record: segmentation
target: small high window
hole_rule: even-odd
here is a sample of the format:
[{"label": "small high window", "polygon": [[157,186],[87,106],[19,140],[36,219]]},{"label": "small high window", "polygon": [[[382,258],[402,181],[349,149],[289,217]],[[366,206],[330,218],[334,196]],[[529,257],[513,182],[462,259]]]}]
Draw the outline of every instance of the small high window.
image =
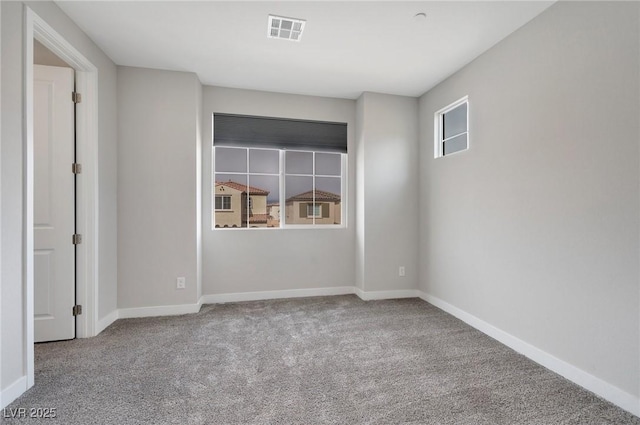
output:
[{"label": "small high window", "polygon": [[469,137],[468,118],[469,114],[468,97],[465,97],[436,112],[434,118],[434,127],[435,131],[434,140],[434,157],[437,158],[469,149]]}]

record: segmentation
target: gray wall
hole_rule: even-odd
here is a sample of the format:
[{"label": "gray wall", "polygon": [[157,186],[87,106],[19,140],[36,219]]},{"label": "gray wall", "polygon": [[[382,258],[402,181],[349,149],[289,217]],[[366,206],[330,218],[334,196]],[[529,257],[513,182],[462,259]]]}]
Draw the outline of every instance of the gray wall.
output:
[{"label": "gray wall", "polygon": [[[193,304],[197,302],[198,258],[197,220],[198,216],[198,175],[197,146],[199,139],[199,93],[201,87],[196,74],[126,67],[118,67],[118,292],[118,308]],[[176,279],[179,275],[186,277],[186,290],[176,290]]]},{"label": "gray wall", "polygon": [[365,286],[365,235],[365,199],[364,195],[365,191],[365,181],[364,176],[365,164],[364,145],[365,141],[364,134],[365,98],[362,94],[356,102],[356,153],[356,168],[355,172],[356,178],[356,207],[355,211],[356,219],[355,265],[356,269],[355,274],[356,281],[355,286],[359,289],[364,290]]},{"label": "gray wall", "polygon": [[[357,102],[358,121],[357,134],[357,207],[357,264],[358,287],[366,291],[376,291],[416,289],[418,280],[417,260],[418,240],[417,228],[418,224],[418,103],[416,98],[370,93],[364,93]],[[398,273],[399,266],[405,266],[406,276],[401,278]]]},{"label": "gray wall", "polygon": [[196,294],[198,301],[202,295],[202,281],[203,277],[202,252],[202,189],[202,181],[204,176],[202,174],[202,143],[203,121],[203,87],[198,79],[197,88],[197,100],[196,145],[196,175],[198,176],[196,180],[196,194],[197,198],[196,205],[196,234],[197,256],[197,289]]},{"label": "gray wall", "polygon": [[[420,98],[420,289],[635,396],[640,395],[639,350],[639,125],[639,3],[560,2]],[[470,150],[450,157],[433,159],[433,112],[468,94],[470,107]]]},{"label": "gray wall", "polygon": [[[24,291],[22,252],[23,200],[23,88],[24,4],[20,2],[1,2],[2,14],[1,32],[2,80],[1,108],[3,113],[2,126],[0,130],[2,155],[1,160],[2,235],[1,252],[2,305],[0,318],[3,340],[12,342],[3,344],[1,354],[0,389],[4,390],[26,374],[25,355],[25,328],[16,324],[23,323]],[[52,2],[27,2],[31,8],[99,69],[99,119],[100,123],[98,147],[99,165],[98,179],[100,184],[99,201],[99,227],[100,231],[99,278],[98,286],[99,296],[98,314],[100,319],[116,309],[116,286],[117,274],[116,251],[116,116],[115,112],[116,68],[111,60]]]},{"label": "gray wall", "polygon": [[347,203],[347,227],[340,229],[282,229],[212,230],[212,113],[218,112],[344,122],[348,123],[348,153],[354,152],[355,101],[349,100],[283,94],[205,86],[203,96],[203,223],[203,294],[216,294],[310,288],[319,288],[354,285],[354,235],[354,155],[349,155]]}]

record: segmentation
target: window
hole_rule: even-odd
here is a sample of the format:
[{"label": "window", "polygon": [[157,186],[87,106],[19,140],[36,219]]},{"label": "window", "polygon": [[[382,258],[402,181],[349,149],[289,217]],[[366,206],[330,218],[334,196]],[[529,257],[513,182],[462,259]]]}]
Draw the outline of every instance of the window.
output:
[{"label": "window", "polygon": [[434,156],[436,158],[448,155],[468,149],[469,145],[468,122],[468,97],[466,96],[435,113],[434,122],[435,139]]},{"label": "window", "polygon": [[342,200],[345,186],[346,150],[346,124],[261,117],[252,117],[222,114],[214,114],[214,154],[213,175],[215,199],[215,208],[213,218],[213,228],[274,228],[312,226],[342,226],[345,206]]},{"label": "window", "polygon": [[286,151],[284,155],[285,159],[285,223],[293,225],[341,225],[342,195],[342,155],[334,153],[299,151]]},{"label": "window", "polygon": [[321,210],[321,205],[319,204],[307,204],[307,217],[312,217],[317,218],[322,217]]},{"label": "window", "polygon": [[[269,220],[268,204],[280,205],[280,151],[272,149],[263,149],[215,147],[215,162],[214,187],[216,202],[214,217],[216,227],[246,228],[251,227],[279,227],[279,220]],[[218,200],[223,192],[229,200],[229,205],[237,205],[232,214],[227,213],[218,208]]]},{"label": "window", "polygon": [[215,209],[218,210],[231,210],[231,196],[219,195],[218,194],[215,198]]}]

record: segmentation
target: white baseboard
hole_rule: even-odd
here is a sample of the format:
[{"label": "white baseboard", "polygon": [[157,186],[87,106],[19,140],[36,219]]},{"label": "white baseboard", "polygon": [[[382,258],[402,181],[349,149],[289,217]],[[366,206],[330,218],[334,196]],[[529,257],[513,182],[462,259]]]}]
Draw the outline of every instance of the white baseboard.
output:
[{"label": "white baseboard", "polygon": [[119,311],[120,310],[116,309],[103,318],[99,320],[96,326],[96,336],[99,334],[119,318]]},{"label": "white baseboard", "polygon": [[363,291],[362,289],[356,287],[355,292],[357,296],[366,301],[373,300],[395,299],[406,298],[418,298],[420,294],[420,291],[411,289],[399,290],[373,291]]},{"label": "white baseboard", "polygon": [[166,316],[196,313],[200,310],[201,303],[197,303],[193,304],[174,305],[164,306],[154,306],[148,307],[128,308],[118,309],[118,318],[122,319],[129,318],[151,317],[158,316]]},{"label": "white baseboard", "polygon": [[345,286],[341,287],[335,287],[266,291],[202,295],[197,303],[192,304],[165,306],[158,306],[131,308],[118,309],[99,321],[97,328],[101,331],[118,319],[161,316],[189,314],[198,312],[202,304],[209,304],[233,302],[291,298],[353,294],[354,290],[354,286]]},{"label": "white baseboard", "polygon": [[0,392],[0,409],[3,409],[14,401],[28,389],[28,385],[27,376],[23,376],[11,384],[5,389]]},{"label": "white baseboard", "polygon": [[245,301],[252,301],[274,299],[294,298],[305,297],[326,296],[354,294],[354,286],[344,286],[342,287],[313,288],[307,289],[298,289],[284,290],[266,291],[250,292],[203,295],[200,299],[201,304],[211,304]]},{"label": "white baseboard", "polygon": [[364,291],[354,286],[333,287],[300,289],[215,294],[202,295],[196,304],[165,306],[159,306],[119,309],[100,319],[97,325],[98,334],[117,319],[187,314],[198,312],[202,304],[209,304],[277,299],[323,296],[330,296],[352,294],[356,293],[362,300],[374,300],[419,297],[419,290]]},{"label": "white baseboard", "polygon": [[601,379],[560,359],[466,312],[436,297],[418,290],[420,298],[465,322],[476,329],[484,333],[548,369],[583,387],[608,401],[637,416],[640,416],[640,399]]}]

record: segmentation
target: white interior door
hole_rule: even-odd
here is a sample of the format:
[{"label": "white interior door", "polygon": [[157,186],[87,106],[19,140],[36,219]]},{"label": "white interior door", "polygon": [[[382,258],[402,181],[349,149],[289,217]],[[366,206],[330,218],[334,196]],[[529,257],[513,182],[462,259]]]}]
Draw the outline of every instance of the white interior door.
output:
[{"label": "white interior door", "polygon": [[34,334],[36,342],[70,339],[75,338],[75,317],[72,312],[75,302],[75,247],[72,240],[75,229],[75,199],[74,176],[72,169],[75,154],[74,129],[74,104],[72,98],[74,86],[74,69],[68,68],[34,65],[34,248]]}]

